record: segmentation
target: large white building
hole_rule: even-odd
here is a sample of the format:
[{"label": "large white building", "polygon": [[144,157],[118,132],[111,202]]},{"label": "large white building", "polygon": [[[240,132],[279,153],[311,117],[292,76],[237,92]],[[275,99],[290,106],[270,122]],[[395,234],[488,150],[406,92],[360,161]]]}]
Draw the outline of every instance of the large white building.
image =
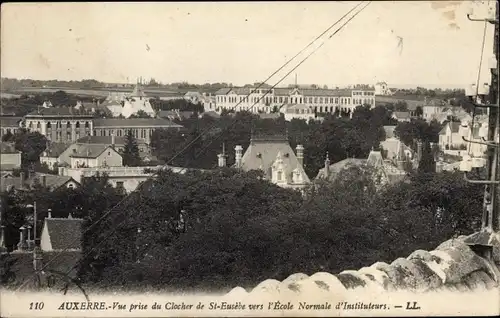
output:
[{"label": "large white building", "polygon": [[140,83],[137,83],[132,93],[128,94],[110,94],[108,97],[99,107],[104,107],[110,111],[114,117],[124,116],[124,118],[128,118],[133,115],[140,111],[143,111],[151,117],[155,117],[155,112],[153,108]]},{"label": "large white building", "polygon": [[287,104],[300,104],[305,105],[311,109],[315,114],[342,112],[346,114],[352,113],[356,107],[367,104],[375,107],[375,90],[341,89],[323,89],[301,88],[276,88],[272,89],[262,88],[234,88],[222,88],[215,93],[215,101],[217,110],[249,111],[255,113],[261,112],[268,113],[277,111]]}]

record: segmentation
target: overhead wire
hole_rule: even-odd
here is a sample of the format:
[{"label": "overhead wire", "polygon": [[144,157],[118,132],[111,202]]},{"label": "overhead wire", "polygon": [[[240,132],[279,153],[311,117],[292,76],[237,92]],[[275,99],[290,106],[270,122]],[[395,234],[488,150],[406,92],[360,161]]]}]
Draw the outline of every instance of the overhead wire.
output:
[{"label": "overhead wire", "polygon": [[[357,8],[366,1],[362,1],[352,8],[327,29],[318,36],[305,47],[274,72],[264,81],[258,85],[258,87],[252,89],[257,89],[263,86],[266,82],[289,64],[293,60],[302,53],[336,25]],[[110,209],[83,231],[82,235],[86,234],[89,231],[105,218],[113,211],[122,204],[123,204],[128,197],[134,193],[137,193],[146,182],[158,174],[156,170],[145,182],[143,182],[131,193],[118,202],[114,207]],[[325,40],[302,60],[290,71],[276,83],[262,96],[251,106],[251,109],[280,83],[289,75],[309,58],[313,54],[323,46],[327,42]],[[171,168],[167,165],[181,154],[207,132],[216,127],[214,124],[213,126],[204,131],[197,137],[191,141],[180,151],[169,160],[165,164],[160,171]],[[351,17],[326,39],[330,39],[335,35],[351,21],[356,16],[364,10],[372,1],[368,1],[368,3]],[[46,268],[62,254],[62,252],[60,252],[43,265],[40,271],[42,271]],[[73,244],[78,242],[79,238],[77,238],[69,243],[66,249]],[[26,279],[17,289],[18,290],[24,286],[27,281]],[[236,107],[246,99],[244,99],[232,107]],[[208,145],[202,149],[199,154],[201,154],[204,150],[208,148]],[[250,92],[246,97],[251,96]],[[122,224],[125,220],[124,220],[118,224]],[[117,226],[113,232],[119,227]],[[182,169],[187,171],[187,168]],[[236,121],[233,121],[233,126],[234,124]]]}]

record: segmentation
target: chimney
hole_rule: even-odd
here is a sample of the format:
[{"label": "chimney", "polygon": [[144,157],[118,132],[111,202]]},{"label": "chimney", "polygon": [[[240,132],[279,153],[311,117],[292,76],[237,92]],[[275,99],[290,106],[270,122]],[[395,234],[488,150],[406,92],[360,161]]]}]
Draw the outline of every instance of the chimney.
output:
[{"label": "chimney", "polygon": [[22,226],[19,228],[20,232],[20,238],[19,242],[17,246],[19,251],[23,251],[27,249],[26,234],[26,228],[23,226]]},{"label": "chimney", "polygon": [[241,145],[237,145],[235,148],[235,164],[236,168],[241,168],[242,163],[243,149]]},{"label": "chimney", "polygon": [[225,150],[225,146],[223,143],[223,150],[221,154],[218,154],[218,166],[221,167],[226,167],[226,157]]},{"label": "chimney", "polygon": [[22,170],[20,173],[20,187],[23,188],[24,188],[25,178],[25,174]]},{"label": "chimney", "polygon": [[304,153],[304,149],[303,145],[299,144],[298,146],[297,144],[296,150],[297,154],[297,158],[301,166],[302,165],[303,167]]},{"label": "chimney", "polygon": [[41,177],[42,181],[41,179],[42,183],[41,181],[43,187],[46,188],[47,185],[46,180],[46,176],[44,175]]},{"label": "chimney", "polygon": [[51,219],[52,217],[51,211],[53,210],[49,209],[48,210],[48,214],[47,218]]},{"label": "chimney", "polygon": [[330,161],[328,152],[326,153],[325,166],[325,178],[327,179],[329,178],[329,174],[330,170],[329,169],[330,165]]},{"label": "chimney", "polygon": [[113,134],[111,137],[111,146],[114,150],[115,146],[115,137]]}]

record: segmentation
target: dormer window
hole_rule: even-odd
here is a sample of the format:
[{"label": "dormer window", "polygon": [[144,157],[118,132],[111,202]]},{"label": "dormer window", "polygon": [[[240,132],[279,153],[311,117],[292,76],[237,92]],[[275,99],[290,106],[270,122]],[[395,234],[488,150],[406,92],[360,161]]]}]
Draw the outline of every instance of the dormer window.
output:
[{"label": "dormer window", "polygon": [[262,154],[260,153],[259,152],[256,156],[258,157],[256,158],[262,158]]}]

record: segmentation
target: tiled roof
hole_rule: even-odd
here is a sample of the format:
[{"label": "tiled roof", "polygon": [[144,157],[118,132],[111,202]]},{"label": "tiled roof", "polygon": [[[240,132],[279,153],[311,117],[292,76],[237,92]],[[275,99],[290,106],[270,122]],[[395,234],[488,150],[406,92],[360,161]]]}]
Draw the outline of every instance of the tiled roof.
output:
[{"label": "tiled roof", "polygon": [[99,118],[94,120],[94,128],[113,127],[119,128],[136,127],[143,127],[147,128],[152,127],[167,128],[181,128],[184,127],[171,121],[166,119],[156,118],[139,118],[117,119]]},{"label": "tiled roof", "polygon": [[56,158],[60,156],[71,144],[70,143],[66,143],[50,142],[48,146],[42,155],[46,157],[51,157]]},{"label": "tiled roof", "polygon": [[55,190],[63,186],[69,182],[70,181],[72,181],[78,184],[73,178],[69,176],[65,176],[49,174],[40,173],[36,173],[34,177],[27,181],[31,184],[35,183],[35,178],[41,185],[42,183],[43,177],[45,177],[46,187],[47,187],[51,190]]},{"label": "tiled roof", "polygon": [[393,116],[394,116],[399,119],[406,119],[410,118],[410,113],[408,112],[404,112],[396,111],[398,112],[393,112]]},{"label": "tiled roof", "polygon": [[[349,158],[345,159],[330,165],[329,168],[328,180],[334,180],[337,176],[342,170],[347,169],[354,166],[361,166],[365,164],[366,164],[366,159]],[[320,169],[317,176],[316,175],[316,179],[325,178],[325,168],[321,168],[323,169]]]},{"label": "tiled roof", "polygon": [[448,124],[443,127],[439,134],[441,135],[445,135],[447,130],[448,125],[451,129],[451,132],[454,133],[458,133],[461,123],[457,122],[449,122]]},{"label": "tiled roof", "polygon": [[3,128],[17,128],[19,127],[19,123],[22,119],[22,117],[5,116],[1,116],[0,119],[0,127]]},{"label": "tiled roof", "polygon": [[13,143],[4,142],[0,142],[0,154],[6,154],[19,153],[19,151],[15,149],[15,144]]},{"label": "tiled roof", "polygon": [[[45,218],[45,222],[44,227],[46,227],[48,231],[51,245],[53,250],[81,250],[82,228],[84,221],[83,219],[65,218]],[[79,240],[76,238],[80,238]]]},{"label": "tiled roof", "polygon": [[[85,144],[96,144],[111,145],[113,140],[113,136],[86,136],[77,140],[76,143]],[[125,143],[126,137],[115,136],[114,139],[114,143],[118,145],[124,145]],[[139,140],[137,140],[138,143],[143,142],[140,138]]]},{"label": "tiled roof", "polygon": [[396,127],[397,126],[383,126],[384,132],[385,130],[386,139],[394,137],[394,131]]},{"label": "tiled roof", "polygon": [[294,169],[298,168],[306,184],[310,181],[304,170],[302,165],[299,162],[294,152],[285,138],[257,138],[253,137],[249,145],[242,158],[242,168],[247,171],[252,170],[261,170],[265,172],[266,177],[270,178],[270,171],[273,164],[277,158],[278,154],[282,154],[281,155],[285,169],[284,173],[287,179],[291,179],[293,174]]},{"label": "tiled roof", "polygon": [[107,149],[111,147],[109,145],[101,144],[76,144],[70,156],[72,157],[79,158],[96,158],[101,154]]},{"label": "tiled roof", "polygon": [[52,108],[41,108],[26,115],[27,118],[32,117],[43,117],[47,116],[68,117],[86,117],[90,118],[93,116],[84,111],[75,109],[72,107],[54,107]]},{"label": "tiled roof", "polygon": [[[360,288],[371,289],[375,292],[397,291],[424,292],[444,290],[459,291],[466,291],[499,288],[495,280],[495,272],[484,258],[478,256],[465,242],[468,237],[463,236],[443,242],[434,251],[416,250],[406,258],[398,258],[390,264],[383,262],[378,262],[368,267],[364,267],[359,270],[347,270],[335,275],[327,272],[318,272],[310,276],[302,273],[294,273],[281,282],[273,279],[264,280],[249,292],[240,287],[234,288],[229,294],[238,292],[240,301],[245,301],[245,296],[256,296],[260,301],[273,300],[281,296],[294,296],[302,299],[309,294],[317,298],[330,295],[337,298],[348,290]],[[498,263],[500,242],[498,234],[494,234],[490,242],[494,247],[494,259]]]}]

